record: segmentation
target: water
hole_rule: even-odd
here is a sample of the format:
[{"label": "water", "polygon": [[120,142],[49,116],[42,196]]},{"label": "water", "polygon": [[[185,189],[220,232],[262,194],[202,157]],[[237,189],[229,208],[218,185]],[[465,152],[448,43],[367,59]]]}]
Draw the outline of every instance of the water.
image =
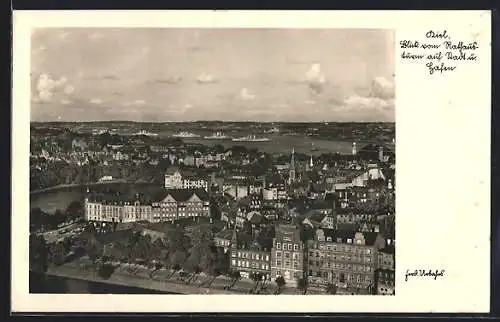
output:
[{"label": "water", "polygon": [[[267,153],[291,153],[292,149],[299,153],[318,155],[325,153],[331,153],[350,154],[352,150],[352,142],[342,141],[337,141],[317,139],[312,139],[308,137],[278,136],[266,136],[271,140],[267,142],[234,142],[231,140],[208,140],[201,138],[183,138],[184,142],[207,145],[221,145],[225,148],[229,148],[237,145],[246,147],[247,148],[256,148]],[[311,151],[314,146],[315,150]]]},{"label": "water", "polygon": [[155,184],[147,183],[134,183],[133,185],[129,183],[105,183],[107,184],[85,185],[81,185],[69,187],[63,187],[52,190],[35,193],[30,194],[30,209],[38,207],[43,211],[47,213],[54,213],[56,209],[65,210],[71,202],[76,201],[84,202],[87,186],[92,186],[96,189],[104,189],[108,188],[120,190],[131,187],[140,191],[147,192],[147,191],[154,192],[158,191],[161,187]]},{"label": "water", "polygon": [[72,201],[79,201],[83,203],[84,199],[84,191],[80,188],[76,188],[70,189],[72,190],[67,189],[51,191],[46,192],[38,194],[34,194],[30,196],[30,208],[34,208],[39,207],[43,211],[47,213],[54,213],[58,209],[64,211]]},{"label": "water", "polygon": [[30,293],[61,294],[175,294],[177,293],[164,292],[160,291],[120,285],[96,282],[82,280],[71,278],[48,275],[43,279],[38,275],[30,272]]}]

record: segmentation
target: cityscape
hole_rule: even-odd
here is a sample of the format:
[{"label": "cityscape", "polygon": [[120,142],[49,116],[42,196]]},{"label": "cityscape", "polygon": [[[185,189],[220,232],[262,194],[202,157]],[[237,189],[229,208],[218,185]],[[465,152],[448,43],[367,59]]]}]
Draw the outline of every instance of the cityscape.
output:
[{"label": "cityscape", "polygon": [[[30,293],[330,295],[395,295],[395,234],[396,148],[392,47],[388,46],[393,33],[385,30],[215,30],[185,29],[151,30],[59,29],[36,31],[32,37],[32,107],[30,133]],[[346,64],[360,76],[337,72]],[[348,39],[354,43],[338,46],[337,41]],[[113,49],[110,40],[126,42]],[[51,55],[61,49],[68,53],[62,57]],[[334,50],[338,57],[333,59],[325,50]],[[299,48],[302,41],[310,49]],[[158,56],[166,55],[159,65]]]}]

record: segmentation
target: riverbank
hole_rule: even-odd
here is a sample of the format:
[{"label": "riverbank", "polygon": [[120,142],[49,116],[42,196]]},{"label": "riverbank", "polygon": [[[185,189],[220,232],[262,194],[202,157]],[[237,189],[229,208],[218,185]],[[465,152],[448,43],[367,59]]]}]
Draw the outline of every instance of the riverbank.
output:
[{"label": "riverbank", "polygon": [[98,182],[79,184],[64,184],[50,187],[41,189],[32,190],[30,191],[30,195],[34,195],[42,193],[55,191],[64,189],[69,188],[74,188],[91,186],[95,186],[111,184],[121,184],[132,183],[134,182],[129,182],[126,180],[119,179],[121,180],[117,180]]},{"label": "riverbank", "polygon": [[118,271],[112,274],[109,279],[103,279],[96,274],[93,270],[83,271],[75,266],[66,264],[55,268],[53,267],[49,268],[46,275],[81,280],[94,283],[109,284],[117,285],[142,289],[146,291],[148,290],[160,292],[167,294],[244,294],[237,291],[224,290],[212,288],[198,287],[195,285],[186,285],[168,281],[152,279],[142,275],[135,276]]}]

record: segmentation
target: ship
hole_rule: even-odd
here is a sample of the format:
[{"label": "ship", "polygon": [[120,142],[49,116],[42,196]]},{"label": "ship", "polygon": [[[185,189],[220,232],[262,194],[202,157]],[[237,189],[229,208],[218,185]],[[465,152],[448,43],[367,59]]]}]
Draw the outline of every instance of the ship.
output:
[{"label": "ship", "polygon": [[179,133],[173,134],[172,137],[179,138],[197,138],[201,136],[194,133],[188,132],[181,132]]},{"label": "ship", "polygon": [[109,132],[108,131],[107,129],[95,129],[92,131],[92,135],[101,135]]},{"label": "ship", "polygon": [[144,130],[140,130],[139,132],[134,133],[134,135],[139,136],[158,136],[158,134],[156,133],[152,133]]},{"label": "ship", "polygon": [[248,136],[237,138],[232,139],[232,141],[237,142],[267,142],[271,140],[268,138],[258,138],[254,135],[248,135]]},{"label": "ship", "polygon": [[271,133],[269,134],[274,133],[278,133],[280,132],[279,128],[275,127],[272,128],[266,131],[266,133]]},{"label": "ship", "polygon": [[212,134],[214,135],[208,136],[204,136],[204,139],[219,140],[231,139],[231,137],[223,134],[223,132],[216,132]]}]

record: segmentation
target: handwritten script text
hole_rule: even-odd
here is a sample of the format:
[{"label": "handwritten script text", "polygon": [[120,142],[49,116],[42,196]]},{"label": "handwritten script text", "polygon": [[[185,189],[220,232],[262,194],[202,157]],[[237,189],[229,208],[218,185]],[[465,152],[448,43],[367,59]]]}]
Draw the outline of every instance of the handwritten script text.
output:
[{"label": "handwritten script text", "polygon": [[456,41],[451,38],[446,30],[442,31],[431,31],[425,32],[425,40],[403,40],[399,42],[400,47],[403,51],[400,57],[404,60],[423,64],[430,75],[441,74],[448,72],[454,72],[459,64],[469,63],[478,61],[476,51],[479,47],[477,41],[467,42],[461,40]]}]

